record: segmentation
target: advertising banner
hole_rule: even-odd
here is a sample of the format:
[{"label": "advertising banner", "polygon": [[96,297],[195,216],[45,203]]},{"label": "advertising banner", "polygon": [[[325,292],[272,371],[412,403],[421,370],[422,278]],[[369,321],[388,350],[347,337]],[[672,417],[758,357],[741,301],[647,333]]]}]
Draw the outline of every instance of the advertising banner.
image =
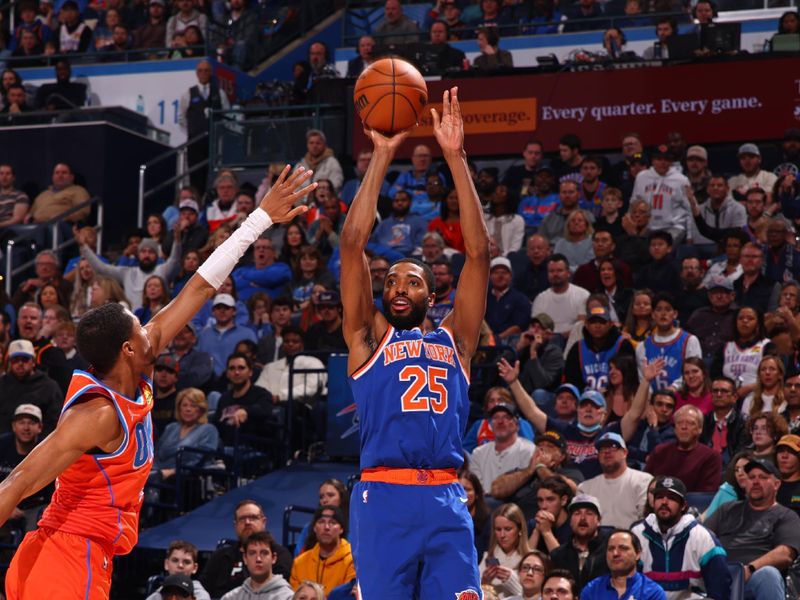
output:
[{"label": "advertising banner", "polygon": [[[417,128],[401,150],[399,157],[408,159],[415,144],[426,143],[436,155],[439,149],[433,138],[429,107],[440,109],[442,93],[447,86],[458,85],[467,138],[466,149],[471,156],[519,153],[527,140],[538,139],[544,143],[546,151],[556,151],[559,137],[570,132],[579,135],[585,149],[617,149],[625,132],[638,132],[646,145],[664,142],[669,131],[680,131],[692,143],[711,143],[779,139],[787,127],[800,125],[800,76],[796,58],[760,58],[718,61],[687,65],[522,75],[429,82],[429,105]],[[369,144],[356,116],[353,133],[353,156]]]}]

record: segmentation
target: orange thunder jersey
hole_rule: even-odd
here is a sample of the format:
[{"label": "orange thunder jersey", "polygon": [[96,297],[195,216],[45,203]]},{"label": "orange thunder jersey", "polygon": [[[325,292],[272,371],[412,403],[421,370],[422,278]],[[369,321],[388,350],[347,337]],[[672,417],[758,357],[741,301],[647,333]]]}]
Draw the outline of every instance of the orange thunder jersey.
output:
[{"label": "orange thunder jersey", "polygon": [[153,405],[152,382],[142,374],[135,399],[127,398],[104,385],[91,374],[76,370],[72,377],[62,413],[87,393],[100,394],[113,403],[124,431],[124,438],[119,448],[111,453],[84,454],[58,477],[52,500],[39,522],[39,526],[90,538],[117,554],[128,554],[137,541],[139,513],[143,502],[143,489],[151,468],[153,457],[152,423],[150,413]]}]

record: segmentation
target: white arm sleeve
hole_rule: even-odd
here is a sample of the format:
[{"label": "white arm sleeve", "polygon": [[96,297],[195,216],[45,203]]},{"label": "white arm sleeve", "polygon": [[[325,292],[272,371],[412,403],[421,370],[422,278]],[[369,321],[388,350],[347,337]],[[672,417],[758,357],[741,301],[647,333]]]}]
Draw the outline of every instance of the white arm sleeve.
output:
[{"label": "white arm sleeve", "polygon": [[219,288],[252,243],[265,231],[272,225],[273,221],[263,209],[257,207],[235,232],[218,248],[209,257],[198,269],[197,273],[211,285],[215,290]]}]

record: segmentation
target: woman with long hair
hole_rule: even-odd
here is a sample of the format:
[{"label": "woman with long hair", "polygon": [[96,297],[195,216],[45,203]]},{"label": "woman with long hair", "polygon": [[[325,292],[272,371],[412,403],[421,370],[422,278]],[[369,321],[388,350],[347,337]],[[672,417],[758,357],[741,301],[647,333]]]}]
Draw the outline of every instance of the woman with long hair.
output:
[{"label": "woman with long hair", "polygon": [[185,43],[185,47],[181,48],[180,52],[183,57],[200,57],[205,56],[205,41],[203,33],[199,27],[195,25],[190,25],[183,31]]},{"label": "woman with long hair", "polygon": [[66,309],[68,305],[66,300],[57,286],[51,283],[46,283],[37,291],[35,299],[43,311],[54,306],[60,306]]},{"label": "woman with long hair", "polygon": [[188,250],[181,259],[181,270],[172,287],[172,298],[176,297],[197,270],[200,264],[200,253],[196,250]]},{"label": "woman with long hair", "polygon": [[[326,480],[320,485],[319,492],[319,506],[336,506],[340,508],[346,521],[349,516],[349,502],[350,496],[346,486],[339,479],[331,478]],[[295,547],[295,556],[299,556],[301,553],[311,549],[318,542],[311,523],[307,523],[298,535]],[[342,524],[344,529],[347,530],[347,522]]]},{"label": "woman with long hair", "polygon": [[600,284],[600,288],[596,290],[599,293],[604,293],[608,297],[611,320],[620,328],[625,321],[627,314],[633,295],[633,291],[629,288],[624,288],[624,277],[618,260],[609,258],[604,258],[599,261],[598,265]]},{"label": "woman with long hair", "polygon": [[147,237],[157,242],[158,246],[158,254],[162,259],[165,255],[163,247],[167,234],[167,225],[163,216],[159,213],[153,213],[147,216],[145,229],[147,233]]},{"label": "woman with long hair", "polygon": [[713,409],[711,397],[711,382],[707,366],[700,357],[689,357],[684,360],[683,371],[683,383],[681,389],[676,392],[676,410],[687,404],[695,405],[705,415],[710,413]]},{"label": "woman with long hair", "polygon": [[654,293],[648,289],[643,289],[634,291],[632,300],[623,328],[623,334],[627,334],[628,338],[635,347],[649,336],[653,328],[653,303]]},{"label": "woman with long hair", "polygon": [[486,225],[490,235],[499,247],[501,255],[506,256],[511,252],[521,249],[524,240],[525,226],[524,218],[516,213],[516,209],[509,194],[507,186],[500,184],[495,189],[490,198],[489,214],[485,217]]},{"label": "woman with long hair", "polygon": [[122,288],[116,280],[109,278],[97,276],[92,284],[90,300],[90,308],[95,308],[110,302],[116,302],[122,304],[130,309],[130,302],[126,297]]},{"label": "woman with long hair", "polygon": [[296,221],[286,225],[284,233],[283,244],[280,252],[277,258],[278,261],[288,264],[293,270],[298,265],[301,249],[309,244],[306,233],[302,226]]},{"label": "woman with long hair", "polygon": [[527,527],[525,517],[517,504],[510,503],[501,505],[494,510],[491,517],[492,528],[488,548],[480,563],[481,583],[491,585],[499,596],[504,598],[515,594],[519,595],[522,591],[517,572],[523,556],[530,552]]},{"label": "woman with long hair", "polygon": [[732,501],[742,500],[745,498],[748,481],[747,475],[745,471],[745,467],[750,460],[754,457],[754,453],[750,450],[743,450],[734,455],[728,464],[725,471],[724,480],[714,497],[702,516],[702,520],[705,521],[722,505]]},{"label": "woman with long hair", "polygon": [[71,316],[75,319],[79,318],[90,308],[91,302],[91,289],[96,277],[94,270],[88,260],[81,258],[76,268],[76,275],[73,285],[73,289],[70,300],[69,309]]},{"label": "woman with long hair", "polygon": [[781,437],[788,434],[788,425],[785,419],[781,415],[770,412],[762,412],[753,414],[748,423],[748,428],[751,440],[750,448],[756,458],[763,458],[775,462],[775,456],[777,444]]},{"label": "woman with long hair", "polygon": [[540,600],[544,581],[551,568],[550,556],[539,550],[532,550],[523,556],[522,560],[519,565],[518,574],[522,589],[522,594],[507,598],[507,600]]},{"label": "woman with long hair", "polygon": [[743,401],[740,412],[746,419],[763,412],[771,412],[777,415],[784,411],[788,407],[785,399],[783,386],[785,371],[784,363],[776,356],[770,355],[763,358],[758,366],[757,379],[754,389]]},{"label": "woman with long hair", "polygon": [[734,334],[732,340],[723,344],[717,352],[712,362],[711,369],[712,378],[722,375],[727,376],[737,383],[737,394],[740,399],[751,393],[755,388],[759,365],[764,355],[764,351],[770,341],[765,334],[761,313],[753,307],[742,306],[735,311],[734,318]]},{"label": "woman with long hair", "polygon": [[628,410],[639,386],[639,377],[635,357],[628,355],[618,355],[609,359],[608,387],[605,393],[606,402],[608,407],[608,422],[615,422],[620,420]]},{"label": "woman with long hair", "polygon": [[143,325],[150,321],[154,315],[169,303],[170,297],[166,283],[163,278],[157,275],[152,275],[146,279],[142,294],[142,304],[140,308],[136,309],[135,314]]},{"label": "woman with long hair", "polygon": [[300,312],[310,305],[314,284],[321,283],[328,288],[334,288],[335,280],[327,270],[322,254],[317,247],[310,245],[304,245],[299,251],[295,265],[292,269],[293,275],[291,284],[292,292],[292,297]]},{"label": "woman with long hair", "polygon": [[441,203],[440,212],[440,216],[433,219],[428,225],[428,231],[439,233],[447,246],[454,249],[459,252],[464,253],[465,249],[464,241],[460,223],[460,216],[458,200],[458,195],[455,188],[450,188],[446,194],[445,201]]},{"label": "woman with long hair", "polygon": [[325,600],[324,589],[320,584],[310,581],[303,581],[299,586],[292,597],[292,600]]},{"label": "woman with long hair", "polygon": [[269,316],[271,305],[271,300],[268,294],[264,292],[256,292],[251,295],[246,304],[248,311],[248,320],[247,325],[256,335],[257,339],[261,339],[262,336],[272,332]]},{"label": "woman with long hair", "polygon": [[215,249],[219,247],[223,242],[229,238],[233,230],[233,226],[227,222],[222,222],[210,235],[207,242],[199,251],[201,263],[207,259]]},{"label": "woman with long hair", "polygon": [[459,482],[464,489],[467,500],[466,505],[472,519],[474,532],[475,546],[478,552],[478,556],[482,556],[486,545],[486,539],[488,532],[484,532],[490,517],[490,511],[485,500],[483,488],[477,476],[467,469],[462,469],[459,473]]},{"label": "woman with long hair", "polygon": [[566,218],[564,229],[564,236],[556,242],[553,250],[554,254],[563,254],[569,261],[571,274],[575,272],[579,266],[593,259],[594,255],[592,240],[593,229],[587,212],[582,210],[574,210]]}]

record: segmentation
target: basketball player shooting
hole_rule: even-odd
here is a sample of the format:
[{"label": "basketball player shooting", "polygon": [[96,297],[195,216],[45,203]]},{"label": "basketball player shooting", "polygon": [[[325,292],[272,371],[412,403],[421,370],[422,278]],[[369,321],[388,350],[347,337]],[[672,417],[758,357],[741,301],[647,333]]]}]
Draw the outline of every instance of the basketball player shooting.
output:
[{"label": "basketball player shooting", "polygon": [[307,210],[293,204],[317,185],[300,188],[313,172],[299,169],[291,176],[288,164],[273,187],[247,219],[201,266],[177,297],[144,327],[130,311],[113,302],[87,312],[77,326],[77,348],[91,366],[91,374],[75,370],[56,429],[23,460],[0,485],[0,524],[5,522],[19,502],[58,478],[53,498],[34,531],[27,534],[14,557],[6,577],[6,593],[8,600],[42,600],[47,598],[101,600],[109,597],[113,555],[129,553],[136,542],[144,486],[151,469],[153,457],[151,413],[153,399],[151,378],[155,359],[219,287],[247,249],[273,222],[286,223]]},{"label": "basketball player shooting", "polygon": [[408,130],[388,138],[373,130],[364,130],[374,145],[373,156],[348,214],[340,238],[345,338],[349,349],[348,371],[360,421],[362,479],[354,488],[351,504],[351,538],[362,599],[478,600],[482,597],[471,520],[466,504],[466,495],[455,472],[463,463],[462,439],[469,411],[469,365],[478,343],[480,326],[485,311],[489,265],[488,237],[479,200],[468,171],[461,113],[455,87],[443,94],[442,114],[432,111],[434,134],[454,178],[466,248],[466,257],[453,308],[434,332],[421,332],[427,310],[435,301],[433,273],[423,262],[408,258],[395,261],[385,278],[382,314],[373,303],[370,275],[365,249],[374,221],[380,188],[397,149],[409,135]]}]

